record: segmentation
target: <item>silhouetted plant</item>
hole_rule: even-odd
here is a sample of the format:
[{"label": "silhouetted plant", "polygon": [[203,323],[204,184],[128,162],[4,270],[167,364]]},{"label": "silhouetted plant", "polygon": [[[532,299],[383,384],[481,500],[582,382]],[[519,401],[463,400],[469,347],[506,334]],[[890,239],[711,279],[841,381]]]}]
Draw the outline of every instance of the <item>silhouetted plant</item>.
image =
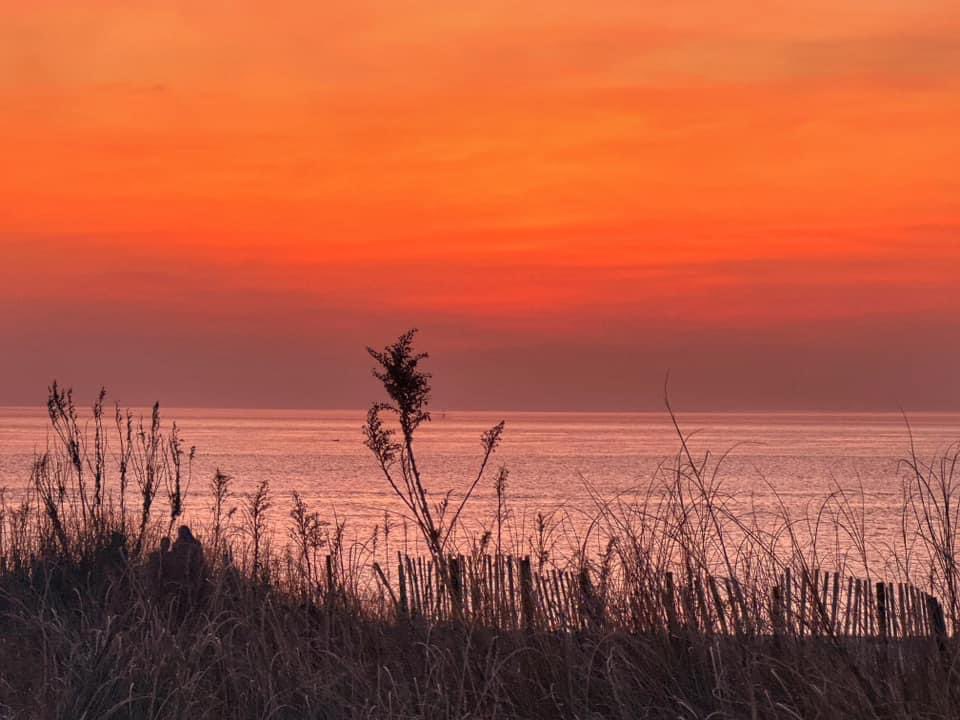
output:
[{"label": "silhouetted plant", "polygon": [[960,553],[960,443],[954,443],[928,461],[920,459],[911,432],[909,457],[900,462],[904,471],[903,484],[902,517],[904,541],[908,561],[915,541],[920,546],[922,565],[929,567],[929,581],[934,591],[943,596],[946,602],[949,618],[953,627],[960,628],[960,569],[957,558]]},{"label": "silhouetted plant", "polygon": [[53,463],[50,452],[45,452],[33,460],[31,475],[31,482],[42,505],[46,520],[53,535],[59,544],[62,554],[67,557],[71,551],[71,545],[65,524],[66,520],[65,505],[68,491],[64,480],[64,474],[53,467]]},{"label": "silhouetted plant", "polygon": [[49,389],[49,393],[47,406],[52,428],[61,441],[61,446],[65,449],[71,465],[76,476],[82,513],[85,519],[89,511],[85,488],[82,437],[77,420],[76,408],[73,399],[72,389],[62,390],[55,380]]},{"label": "silhouetted plant", "polygon": [[495,488],[497,499],[497,512],[496,516],[497,528],[497,539],[496,552],[499,556],[502,552],[502,530],[508,514],[507,503],[507,489],[509,472],[506,466],[501,466],[496,479]]},{"label": "silhouetted plant", "polygon": [[164,473],[170,512],[167,534],[169,534],[178,518],[182,516],[184,507],[184,496],[188,490],[192,476],[192,465],[195,457],[196,447],[191,447],[188,457],[187,477],[184,482],[183,473],[183,461],[184,451],[177,425],[174,421],[171,430],[167,446],[168,454],[165,459],[169,464]]},{"label": "silhouetted plant", "polygon": [[159,403],[154,403],[149,426],[145,426],[141,417],[136,435],[137,446],[133,454],[134,473],[140,493],[140,522],[134,548],[135,554],[142,551],[149,524],[153,502],[160,484],[160,473],[159,469],[161,441]]},{"label": "silhouetted plant", "polygon": [[[372,373],[382,384],[391,402],[376,402],[370,408],[364,428],[365,444],[375,456],[387,482],[413,517],[429,550],[441,569],[447,565],[443,562],[446,545],[456,527],[463,510],[479,483],[489,460],[498,446],[505,424],[501,422],[481,435],[483,454],[478,473],[466,490],[456,510],[448,521],[446,517],[453,490],[448,490],[438,502],[431,504],[428,490],[424,483],[414,449],[415,433],[422,423],[429,421],[430,375],[420,367],[422,361],[429,357],[427,353],[417,353],[412,345],[417,329],[411,329],[381,352],[368,347],[367,351],[377,364]],[[400,440],[395,439],[395,431],[386,426],[382,417],[385,412],[396,416],[400,429]],[[399,479],[394,473],[399,464]]]},{"label": "silhouetted plant", "polygon": [[267,513],[272,505],[268,480],[262,480],[253,493],[248,494],[244,512],[247,522],[247,531],[250,537],[251,549],[251,571],[254,577],[259,577],[264,569],[264,559],[267,530]]},{"label": "silhouetted plant", "polygon": [[232,493],[231,487],[233,482],[233,477],[221,471],[219,466],[209,484],[210,493],[213,500],[212,513],[213,526],[212,531],[213,535],[212,542],[215,558],[219,559],[224,548],[225,540],[225,523],[235,514],[236,508],[226,508],[227,504]]},{"label": "silhouetted plant", "polygon": [[94,491],[91,510],[92,518],[101,533],[103,532],[104,524],[104,488],[107,446],[103,425],[103,406],[106,395],[106,389],[102,388],[93,406],[94,430],[94,448],[93,457],[88,459],[89,470],[93,473]]},{"label": "silhouetted plant", "polygon": [[319,577],[318,553],[326,545],[325,528],[329,524],[322,520],[317,512],[311,511],[299,493],[295,491],[292,494],[292,506],[289,514],[293,525],[288,534],[298,554],[298,560],[294,566],[302,584],[305,596],[311,594]]},{"label": "silhouetted plant", "polygon": [[115,406],[115,424],[119,442],[119,451],[117,461],[118,467],[119,487],[118,491],[120,511],[120,522],[121,532],[126,533],[127,527],[127,518],[126,497],[129,480],[129,471],[134,449],[133,436],[134,423],[131,411],[123,412],[118,402]]}]

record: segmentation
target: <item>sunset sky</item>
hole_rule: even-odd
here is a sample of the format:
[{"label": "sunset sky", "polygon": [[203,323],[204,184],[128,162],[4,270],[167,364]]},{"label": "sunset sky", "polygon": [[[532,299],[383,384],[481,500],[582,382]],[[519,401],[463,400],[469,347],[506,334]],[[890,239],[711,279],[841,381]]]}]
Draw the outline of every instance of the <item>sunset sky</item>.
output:
[{"label": "sunset sky", "polygon": [[668,369],[675,402],[690,409],[960,409],[960,5],[956,0],[632,1],[208,2],[0,1],[0,404],[38,404],[53,377],[90,395],[103,383],[124,403],[250,407],[361,407],[377,396],[363,345],[383,345],[411,325],[421,327],[420,344],[431,351],[438,407],[502,409],[656,409]]}]

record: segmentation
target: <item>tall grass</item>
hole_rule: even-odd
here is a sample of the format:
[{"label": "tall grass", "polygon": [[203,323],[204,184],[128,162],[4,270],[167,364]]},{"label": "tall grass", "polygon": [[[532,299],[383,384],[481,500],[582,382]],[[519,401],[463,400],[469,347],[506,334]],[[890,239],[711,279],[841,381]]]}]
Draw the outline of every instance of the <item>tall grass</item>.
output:
[{"label": "tall grass", "polygon": [[[103,427],[104,394],[94,403],[91,423],[82,422],[70,392],[51,387],[52,445],[34,462],[32,491],[22,499],[0,493],[0,716],[50,718],[442,718],[957,717],[957,518],[956,447],[926,462],[913,453],[904,464],[901,538],[887,563],[876,565],[859,497],[840,488],[801,517],[753,512],[724,490],[721,457],[697,454],[677,423],[679,451],[634,495],[605,498],[588,486],[594,503],[577,517],[543,510],[530,520],[510,508],[507,470],[488,478],[484,471],[504,430],[502,423],[481,438],[480,472],[455,489],[433,492],[415,464],[416,428],[427,419],[428,387],[409,335],[374,356],[392,404],[371,409],[366,428],[367,442],[420,537],[398,557],[400,526],[387,518],[363,540],[347,541],[344,520],[313,509],[295,492],[286,509],[264,481],[248,496],[234,494],[231,477],[219,471],[209,483],[210,517],[188,513],[189,457],[174,429],[164,430],[158,407],[143,421],[117,409],[114,432]],[[846,596],[862,604],[893,601],[885,583],[911,583],[943,601],[946,631],[937,633],[919,595],[896,605],[884,633],[853,627],[880,615],[842,608]],[[205,552],[202,573],[180,574],[158,544],[187,516]],[[462,510],[482,482],[496,490],[497,506],[487,530],[471,535],[462,525]],[[859,594],[833,591],[846,575],[856,575]],[[392,411],[401,427],[397,441],[383,415]]]}]

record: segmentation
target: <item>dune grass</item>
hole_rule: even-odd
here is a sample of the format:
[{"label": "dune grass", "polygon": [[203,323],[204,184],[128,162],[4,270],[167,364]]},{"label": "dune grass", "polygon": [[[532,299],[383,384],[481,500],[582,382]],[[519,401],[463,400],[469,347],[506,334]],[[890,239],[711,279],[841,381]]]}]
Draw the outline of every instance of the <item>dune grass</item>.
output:
[{"label": "dune grass", "polygon": [[[951,718],[959,715],[956,537],[958,503],[956,446],[926,464],[913,452],[903,466],[902,543],[875,565],[855,497],[839,489],[803,519],[745,512],[725,494],[716,469],[723,459],[695,455],[678,427],[679,452],[635,498],[596,498],[591,523],[556,540],[561,525],[544,512],[531,531],[512,525],[506,471],[486,472],[504,425],[483,434],[479,473],[463,493],[434,492],[415,463],[416,426],[428,420],[429,383],[408,335],[374,356],[389,400],[372,406],[366,429],[367,443],[420,534],[421,557],[398,562],[387,519],[366,542],[347,541],[342,525],[309,507],[300,496],[276,499],[265,482],[249,495],[237,495],[226,472],[192,484],[191,455],[174,427],[164,430],[157,406],[146,420],[118,411],[107,423],[102,393],[89,421],[79,418],[71,395],[54,385],[50,391],[51,446],[33,465],[31,491],[25,498],[0,497],[0,717],[49,718]],[[205,557],[199,573],[172,575],[157,547],[185,517],[189,499],[203,493],[210,514],[190,516]],[[464,531],[461,514],[474,488],[486,481],[498,490],[497,514],[479,535]],[[822,580],[862,576],[862,592],[841,588],[839,604]],[[894,583],[919,588],[913,604]],[[885,629],[867,627],[867,618],[887,617]],[[398,436],[390,429],[389,414],[397,414]]]}]

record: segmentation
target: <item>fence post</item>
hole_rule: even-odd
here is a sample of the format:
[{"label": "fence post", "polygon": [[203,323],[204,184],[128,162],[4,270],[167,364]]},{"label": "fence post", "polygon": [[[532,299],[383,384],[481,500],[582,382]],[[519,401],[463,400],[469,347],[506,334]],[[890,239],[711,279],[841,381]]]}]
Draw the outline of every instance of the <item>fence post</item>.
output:
[{"label": "fence post", "polygon": [[399,613],[402,618],[407,618],[409,611],[406,577],[402,555],[398,551],[398,572],[399,594]]},{"label": "fence post", "polygon": [[332,556],[328,554],[325,558],[326,580],[327,580],[326,595],[327,606],[332,607],[336,598],[336,590],[334,569]]},{"label": "fence post", "polygon": [[879,637],[883,640],[887,638],[888,634],[888,617],[887,608],[886,587],[884,581],[876,582],[876,602],[877,614]]},{"label": "fence post", "polygon": [[783,631],[783,614],[781,593],[781,589],[778,585],[771,588],[771,617],[773,634],[776,638],[781,635]]},{"label": "fence post", "polygon": [[788,565],[784,570],[783,578],[782,582],[784,591],[783,594],[785,611],[784,614],[787,630],[791,635],[794,631],[793,610],[793,586],[791,569]]},{"label": "fence post", "polygon": [[463,619],[463,599],[462,568],[461,564],[457,557],[451,556],[448,561],[450,590],[451,602],[455,620],[459,621]]},{"label": "fence post", "polygon": [[840,593],[840,585],[841,587],[839,572],[833,572],[833,591],[830,615],[830,633],[833,635],[839,634],[838,621],[838,612]]},{"label": "fence post", "polygon": [[522,619],[524,628],[528,630],[532,629],[534,624],[534,609],[533,582],[530,556],[525,556],[520,562],[520,589],[521,611]]},{"label": "fence post", "polygon": [[507,565],[507,573],[509,600],[510,626],[514,628],[517,626],[517,615],[516,600],[513,565],[513,557],[508,555],[506,559]]},{"label": "fence post", "polygon": [[404,559],[407,572],[408,584],[409,588],[408,595],[408,608],[412,616],[423,615],[423,603],[421,595],[420,583],[417,572],[416,564],[408,555]]},{"label": "fence post", "polygon": [[803,637],[805,633],[807,622],[807,617],[808,569],[804,566],[801,570],[800,582],[801,590],[798,607],[798,615],[797,632],[799,637]]},{"label": "fence post", "polygon": [[464,575],[468,578],[472,617],[476,620],[482,620],[485,616],[486,609],[485,606],[486,596],[484,592],[484,580],[483,555],[478,558],[470,558],[469,563],[472,569]]}]

